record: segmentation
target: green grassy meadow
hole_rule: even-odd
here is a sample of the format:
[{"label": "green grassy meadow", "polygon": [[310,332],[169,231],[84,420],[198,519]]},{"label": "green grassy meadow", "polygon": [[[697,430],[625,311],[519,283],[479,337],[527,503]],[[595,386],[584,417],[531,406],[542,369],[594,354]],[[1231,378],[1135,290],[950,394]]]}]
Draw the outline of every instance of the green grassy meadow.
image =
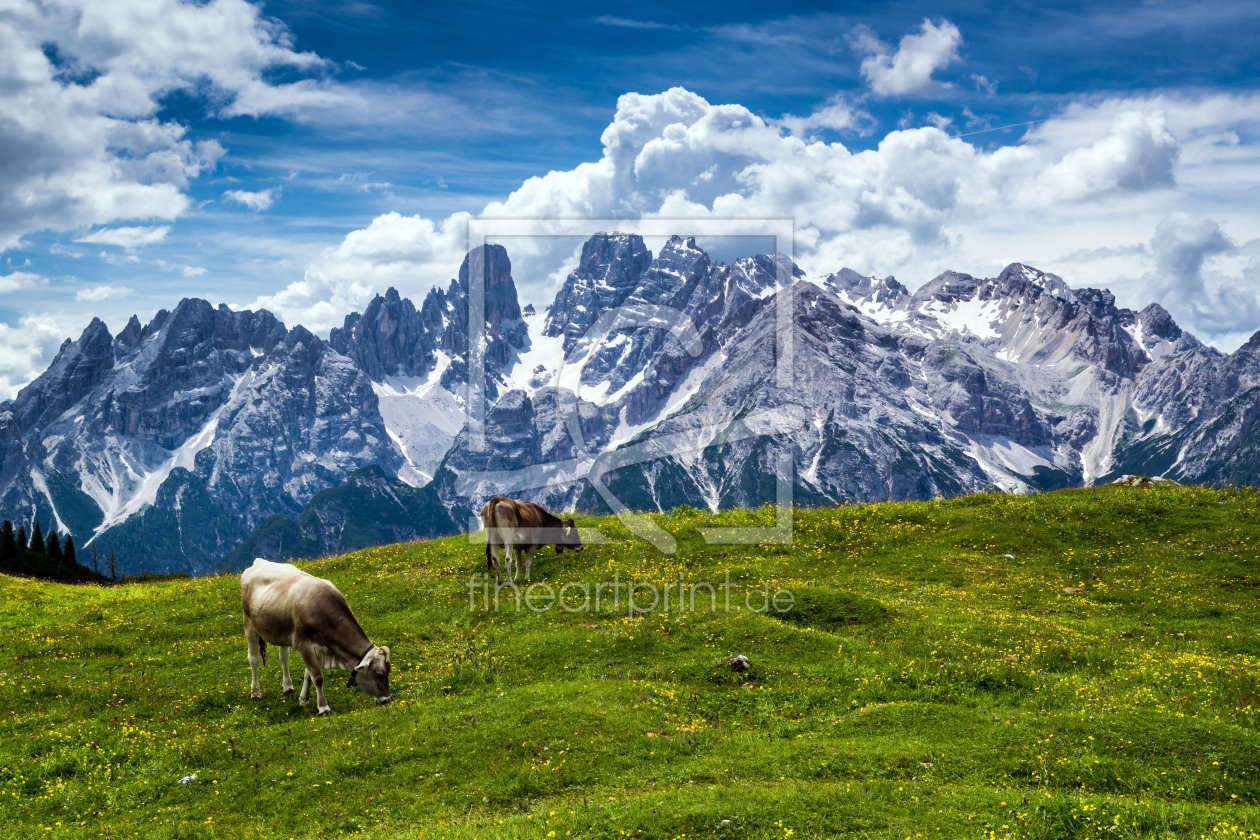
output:
[{"label": "green grassy meadow", "polygon": [[[340,587],[372,640],[392,648],[394,704],[380,708],[336,671],[325,681],[333,715],[321,719],[281,694],[274,648],[262,673],[264,698],[251,702],[237,575],[106,588],[0,577],[0,837],[219,838],[233,837],[552,838],[1260,837],[1260,687],[1260,496],[1251,491],[1108,487],[1020,497],[984,494],[951,500],[796,511],[793,545],[708,547],[695,529],[709,525],[774,524],[773,508],[708,514],[684,509],[655,519],[678,538],[679,552],[664,556],[610,519],[584,519],[614,540],[578,554],[540,551],[533,568],[536,584],[732,580],[731,610],[708,611],[709,597],[632,616],[603,600],[598,611],[519,610],[510,590],[489,613],[479,584],[470,610],[469,576],[484,571],[483,547],[460,538],[388,546],[302,565]],[[797,603],[785,613],[751,611],[745,596],[762,587],[792,591]],[[744,674],[721,664],[738,653],[752,661]]]}]

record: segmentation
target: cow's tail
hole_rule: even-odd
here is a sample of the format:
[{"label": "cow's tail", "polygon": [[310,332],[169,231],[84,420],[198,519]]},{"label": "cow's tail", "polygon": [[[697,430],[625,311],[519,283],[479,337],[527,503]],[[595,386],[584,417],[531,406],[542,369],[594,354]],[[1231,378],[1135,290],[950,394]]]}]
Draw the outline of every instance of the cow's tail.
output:
[{"label": "cow's tail", "polygon": [[493,570],[493,560],[492,547],[490,541],[487,539],[486,550],[486,556],[487,570]]},{"label": "cow's tail", "polygon": [[258,642],[258,648],[261,664],[265,666],[266,664],[266,641],[259,635]]}]

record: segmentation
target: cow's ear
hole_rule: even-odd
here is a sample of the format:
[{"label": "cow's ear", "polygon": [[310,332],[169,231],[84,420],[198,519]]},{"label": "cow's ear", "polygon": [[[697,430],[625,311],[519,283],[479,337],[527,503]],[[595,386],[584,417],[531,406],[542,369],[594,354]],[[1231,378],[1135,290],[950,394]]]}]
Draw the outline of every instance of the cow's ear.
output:
[{"label": "cow's ear", "polygon": [[386,662],[389,663],[389,658],[390,652],[388,646],[381,646],[379,649],[383,655]]},{"label": "cow's ear", "polygon": [[566,528],[571,529],[575,527],[575,520],[571,516],[565,523]]}]

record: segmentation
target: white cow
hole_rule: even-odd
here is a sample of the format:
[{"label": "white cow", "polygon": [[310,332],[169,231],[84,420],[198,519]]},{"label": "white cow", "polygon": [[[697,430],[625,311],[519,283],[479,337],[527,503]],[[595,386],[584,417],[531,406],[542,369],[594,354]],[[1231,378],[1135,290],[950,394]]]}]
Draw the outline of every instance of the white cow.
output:
[{"label": "white cow", "polygon": [[283,675],[283,692],[287,695],[294,691],[288,667],[289,648],[296,648],[305,666],[303,686],[299,698],[302,705],[307,705],[311,682],[316,686],[318,713],[324,714],[330,711],[323,692],[323,669],[338,668],[351,672],[349,686],[357,685],[380,703],[389,703],[389,648],[372,644],[354,617],[345,598],[331,582],[313,576],[289,564],[272,562],[259,558],[240,576],[244,628],[249,651],[248,658],[251,669],[251,697],[262,697],[257,666],[265,661],[267,642],[278,646]]}]

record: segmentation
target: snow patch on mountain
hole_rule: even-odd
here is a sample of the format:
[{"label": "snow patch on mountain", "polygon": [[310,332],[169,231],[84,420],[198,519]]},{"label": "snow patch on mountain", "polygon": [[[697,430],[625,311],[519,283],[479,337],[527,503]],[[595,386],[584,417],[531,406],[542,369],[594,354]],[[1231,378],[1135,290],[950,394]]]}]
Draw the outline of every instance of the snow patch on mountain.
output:
[{"label": "snow patch on mountain", "polygon": [[998,319],[1001,308],[1001,302],[997,300],[982,300],[977,297],[949,303],[933,300],[919,309],[920,313],[933,317],[944,329],[946,334],[953,333],[970,336],[983,340],[1000,338],[1000,333],[992,326]]},{"label": "snow patch on mountain", "polygon": [[378,382],[372,382],[372,388],[378,399],[378,408],[388,435],[404,456],[405,463],[398,472],[398,478],[415,487],[423,486],[430,481],[438,465],[466,423],[467,413],[461,400],[441,385],[441,377],[452,361],[445,353],[438,351],[436,367],[425,377],[391,375]]},{"label": "snow patch on mountain", "polygon": [[35,467],[31,468],[31,477],[34,488],[45,496],[52,511],[58,533],[65,534],[69,530],[58,512],[47,484],[46,479],[42,471]]},{"label": "snow patch on mountain", "polygon": [[[117,493],[109,495],[110,508],[101,507],[105,517],[93,534],[93,539],[110,528],[125,521],[155,501],[159,490],[173,469],[180,467],[190,471],[194,471],[196,454],[214,442],[220,416],[226,407],[236,402],[253,384],[255,377],[254,369],[250,369],[238,377],[233,377],[234,382],[229,399],[214,411],[198,432],[190,436],[172,452],[169,458],[157,469],[138,475],[140,479],[132,494],[123,501]],[[128,461],[128,466],[133,469],[132,462]],[[263,375],[269,374],[274,367]]]}]

